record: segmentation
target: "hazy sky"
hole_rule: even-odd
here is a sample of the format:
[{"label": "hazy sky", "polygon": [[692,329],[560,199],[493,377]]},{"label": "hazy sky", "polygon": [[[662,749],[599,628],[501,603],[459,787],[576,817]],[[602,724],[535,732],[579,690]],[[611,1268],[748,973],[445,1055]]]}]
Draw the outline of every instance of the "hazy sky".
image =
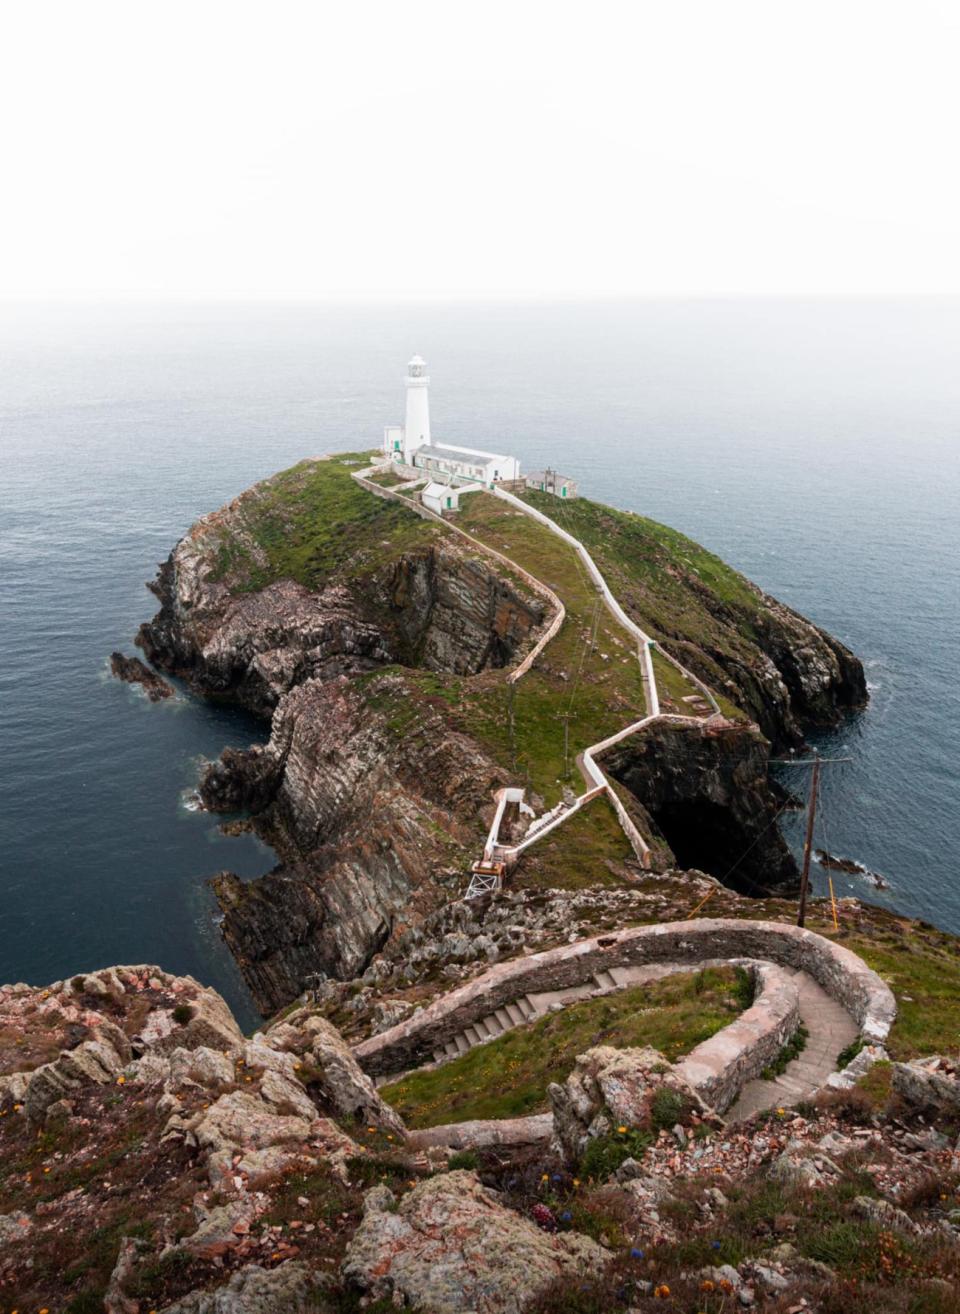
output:
[{"label": "hazy sky", "polygon": [[631,0],[627,3],[520,0],[342,0],[338,3],[228,0],[7,0],[0,9],[0,289],[5,294],[105,293],[282,294],[960,292],[960,12],[953,0]]}]

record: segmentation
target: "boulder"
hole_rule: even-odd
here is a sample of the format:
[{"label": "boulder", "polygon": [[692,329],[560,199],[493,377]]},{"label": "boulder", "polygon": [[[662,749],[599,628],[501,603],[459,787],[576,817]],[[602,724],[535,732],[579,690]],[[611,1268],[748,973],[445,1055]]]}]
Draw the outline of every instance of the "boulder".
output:
[{"label": "boulder", "polygon": [[852,1211],[860,1217],[875,1223],[885,1230],[897,1231],[909,1237],[917,1234],[920,1230],[906,1212],[887,1200],[866,1196],[857,1196],[852,1203]]},{"label": "boulder", "polygon": [[[187,1082],[193,1082],[208,1089],[232,1084],[236,1080],[234,1064],[231,1058],[223,1052],[202,1046],[192,1049],[179,1047],[169,1054],[170,1080],[176,1088]],[[155,1063],[162,1061],[161,1056],[148,1055]]]},{"label": "boulder", "polygon": [[577,1057],[574,1069],[563,1084],[550,1084],[548,1091],[553,1111],[556,1134],[568,1163],[578,1164],[589,1141],[619,1126],[635,1129],[649,1126],[651,1107],[658,1090],[666,1088],[676,1091],[689,1107],[705,1114],[709,1112],[687,1081],[659,1052],[648,1047],[619,1050],[601,1045]]},{"label": "boulder", "polygon": [[189,1019],[179,1023],[173,1009],[154,1009],[146,1019],[138,1039],[144,1049],[158,1053],[166,1053],[178,1048],[195,1049],[199,1047],[207,1047],[221,1051],[236,1051],[243,1043],[243,1035],[224,999],[214,989],[198,987],[190,978],[182,978],[196,987],[196,993],[183,1002],[183,1006],[190,1009]]},{"label": "boulder", "polygon": [[31,1074],[27,1088],[24,1105],[28,1118],[33,1122],[42,1122],[49,1107],[88,1083],[106,1084],[115,1080],[122,1070],[124,1061],[108,1041],[90,1040],[69,1051],[65,1051],[56,1059],[38,1068]]},{"label": "boulder", "polygon": [[474,1173],[459,1171],[433,1177],[417,1186],[397,1205],[390,1192],[379,1186],[367,1195],[364,1216],[348,1247],[343,1269],[344,1277],[374,1298],[392,1298],[395,1304],[405,1303],[427,1314],[518,1314],[541,1289],[554,1279],[598,1272],[610,1256],[602,1247],[578,1233],[549,1234],[500,1203],[497,1193],[482,1186]]},{"label": "boulder", "polygon": [[225,1149],[260,1149],[283,1143],[305,1144],[311,1133],[311,1122],[300,1116],[279,1114],[271,1110],[257,1095],[243,1091],[234,1091],[222,1096],[190,1122],[189,1129],[195,1144],[213,1154]]},{"label": "boulder", "polygon": [[335,1307],[325,1299],[333,1281],[329,1276],[312,1270],[301,1261],[291,1261],[270,1270],[253,1263],[234,1273],[226,1283],[214,1289],[193,1292],[163,1309],[160,1314],[309,1314],[324,1314]]},{"label": "boulder", "polygon": [[[372,1080],[360,1067],[353,1053],[336,1028],[320,1016],[309,1016],[296,1028],[273,1028],[269,1034],[273,1046],[282,1045],[303,1055],[301,1076],[333,1117],[373,1126],[402,1138],[406,1136],[405,1125],[399,1115],[380,1097]],[[292,1063],[292,1054],[285,1055]]]},{"label": "boulder", "polygon": [[960,1112],[960,1064],[954,1059],[939,1055],[893,1064],[892,1089],[908,1104],[932,1114],[955,1118]]},{"label": "boulder", "polygon": [[798,1139],[791,1139],[782,1152],[769,1166],[768,1175],[772,1180],[788,1185],[796,1185],[812,1189],[827,1185],[839,1179],[841,1171],[835,1162],[815,1146]]}]

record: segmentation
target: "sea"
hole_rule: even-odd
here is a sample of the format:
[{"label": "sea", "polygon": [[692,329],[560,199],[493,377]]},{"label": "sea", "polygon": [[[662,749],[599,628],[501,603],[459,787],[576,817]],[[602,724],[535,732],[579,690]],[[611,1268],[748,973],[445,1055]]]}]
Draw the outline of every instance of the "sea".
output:
[{"label": "sea", "polygon": [[[262,722],[186,695],[158,705],[108,675],[108,658],[156,608],[144,585],[190,523],[258,480],[307,456],[378,445],[385,422],[402,422],[404,363],[416,351],[429,360],[433,433],[450,441],[516,453],[527,469],[548,464],[577,479],[582,493],[680,528],[849,645],[864,660],[871,706],[842,727],[810,739],[826,758],[816,844],[883,876],[884,890],[864,876],[834,873],[835,891],[877,901],[960,934],[960,677],[960,299],[768,299],[551,300],[0,304],[0,980],[42,983],[111,963],[155,963],[221,989],[247,1027],[257,1015],[219,932],[208,879],[223,868],[251,878],[272,866],[273,854],[249,834],[226,839],[191,798],[200,761],[266,736]],[[807,769],[783,767],[784,780],[803,795]],[[802,817],[786,814],[787,839],[800,845]],[[814,867],[815,889],[826,889],[826,872]]]}]

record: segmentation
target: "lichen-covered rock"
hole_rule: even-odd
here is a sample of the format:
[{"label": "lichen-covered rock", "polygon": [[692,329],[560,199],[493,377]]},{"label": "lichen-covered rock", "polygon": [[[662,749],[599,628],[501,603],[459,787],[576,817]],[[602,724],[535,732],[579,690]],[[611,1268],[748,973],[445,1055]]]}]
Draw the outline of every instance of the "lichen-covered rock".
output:
[{"label": "lichen-covered rock", "polygon": [[936,1115],[955,1117],[960,1114],[960,1061],[940,1055],[893,1064],[892,1088],[901,1098],[914,1107]]},{"label": "lichen-covered rock", "polygon": [[104,1084],[115,1080],[122,1070],[123,1060],[113,1047],[105,1041],[91,1040],[78,1045],[74,1050],[64,1052],[55,1060],[36,1069],[31,1075],[25,1098],[25,1107],[28,1118],[33,1122],[42,1122],[49,1106],[88,1083]]},{"label": "lichen-covered rock", "polygon": [[29,1215],[19,1209],[17,1212],[0,1216],[0,1246],[28,1239],[33,1223]]},{"label": "lichen-covered rock", "polygon": [[605,1135],[618,1126],[640,1129],[650,1126],[652,1106],[659,1090],[674,1091],[684,1109],[707,1113],[706,1107],[685,1079],[659,1052],[648,1047],[621,1049],[600,1045],[578,1056],[573,1070],[563,1084],[551,1083],[548,1090],[553,1112],[556,1137],[569,1163],[577,1165],[591,1139]]},{"label": "lichen-covered rock", "polygon": [[832,1158],[815,1146],[794,1137],[787,1144],[782,1152],[769,1166],[768,1175],[771,1180],[786,1185],[814,1189],[828,1185],[839,1179],[841,1171]]},{"label": "lichen-covered rock", "polygon": [[367,1197],[365,1214],[348,1248],[342,1271],[350,1281],[374,1297],[392,1297],[428,1314],[518,1314],[539,1291],[554,1279],[598,1272],[610,1255],[588,1237],[573,1233],[552,1236],[501,1204],[496,1193],[482,1186],[473,1172],[457,1171],[431,1178],[411,1191],[396,1207],[390,1193],[379,1187]]},{"label": "lichen-covered rock", "polygon": [[333,1282],[329,1276],[313,1270],[303,1262],[291,1261],[269,1270],[256,1264],[248,1265],[232,1275],[226,1283],[213,1289],[193,1292],[172,1304],[164,1307],[160,1314],[321,1314],[335,1307],[326,1300]]},{"label": "lichen-covered rock", "polygon": [[304,1144],[310,1135],[310,1121],[302,1116],[275,1113],[256,1095],[243,1091],[233,1091],[222,1096],[207,1108],[202,1110],[188,1126],[194,1143],[210,1153],[241,1148],[260,1149],[273,1145],[287,1143]]},{"label": "lichen-covered rock", "polygon": [[352,1051],[335,1028],[322,1017],[300,1013],[270,1029],[268,1036],[275,1051],[283,1051],[287,1062],[294,1064],[294,1055],[300,1055],[299,1069],[321,1107],[334,1117],[363,1125],[369,1124],[400,1137],[406,1136],[406,1128],[400,1116],[381,1098],[372,1080],[360,1067]]}]

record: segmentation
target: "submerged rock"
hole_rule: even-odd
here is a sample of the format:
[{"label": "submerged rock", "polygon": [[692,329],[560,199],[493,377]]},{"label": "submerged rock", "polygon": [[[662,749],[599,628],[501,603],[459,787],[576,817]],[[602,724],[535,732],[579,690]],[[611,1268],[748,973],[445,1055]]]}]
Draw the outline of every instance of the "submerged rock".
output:
[{"label": "submerged rock", "polygon": [[111,672],[114,677],[128,683],[141,685],[150,701],[155,702],[174,696],[175,692],[174,688],[156,672],[152,670],[138,658],[132,658],[116,651],[111,654]]}]

